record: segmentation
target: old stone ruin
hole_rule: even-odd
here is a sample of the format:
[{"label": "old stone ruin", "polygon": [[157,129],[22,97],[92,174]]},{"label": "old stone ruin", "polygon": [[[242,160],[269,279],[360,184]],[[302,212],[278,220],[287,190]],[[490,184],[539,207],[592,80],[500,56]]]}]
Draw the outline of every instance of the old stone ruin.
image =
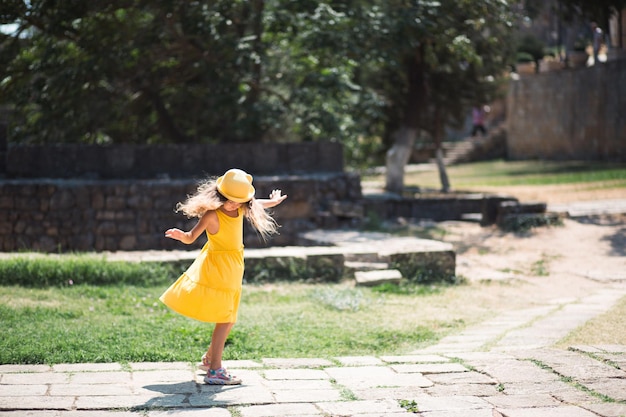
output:
[{"label": "old stone ruin", "polygon": [[195,191],[198,181],[236,167],[252,172],[258,196],[268,195],[272,189],[279,188],[289,196],[288,203],[276,207],[274,215],[281,227],[280,234],[266,244],[249,226],[245,233],[247,280],[295,279],[304,275],[314,281],[325,280],[335,281],[349,275],[365,286],[407,279],[420,282],[455,281],[455,257],[451,245],[420,239],[400,238],[381,233],[357,233],[367,219],[428,219],[434,221],[480,219],[482,225],[496,224],[512,230],[515,223],[538,224],[537,216],[545,216],[545,205],[522,204],[512,198],[475,194],[457,194],[448,196],[363,194],[359,175],[344,171],[342,148],[338,143],[319,143],[155,146],[105,146],[67,145],[45,146],[8,146],[0,163],[0,250],[7,253],[26,252],[57,253],[84,252],[105,254],[112,259],[128,254],[128,260],[155,261],[144,254],[157,251],[176,254],[173,261],[186,259],[204,244],[203,239],[188,247],[163,236],[165,229],[172,227],[188,229],[196,222],[175,212],[176,203]]}]

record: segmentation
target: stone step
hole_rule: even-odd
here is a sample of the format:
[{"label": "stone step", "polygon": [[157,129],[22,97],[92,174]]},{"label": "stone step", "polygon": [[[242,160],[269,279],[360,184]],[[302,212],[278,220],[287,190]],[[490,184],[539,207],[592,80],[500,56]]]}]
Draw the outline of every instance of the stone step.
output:
[{"label": "stone step", "polygon": [[355,276],[356,285],[363,286],[374,286],[384,284],[386,283],[399,284],[402,278],[400,271],[395,269],[386,269],[382,270],[356,271]]},{"label": "stone step", "polygon": [[379,232],[366,232],[350,230],[318,230],[305,232],[301,235],[302,239],[317,245],[324,244],[334,244],[329,249],[341,250],[345,257],[343,261],[350,262],[356,261],[363,262],[381,262],[388,263],[391,268],[398,269],[403,277],[409,281],[422,282],[436,281],[449,282],[454,281],[455,271],[455,255],[453,246],[449,243],[411,237],[401,237]]},{"label": "stone step", "polygon": [[389,267],[388,263],[384,262],[371,262],[351,261],[347,261],[343,264],[346,268],[350,268],[356,271],[366,271],[377,270],[388,269]]},{"label": "stone step", "polygon": [[377,271],[382,270],[389,269],[389,264],[386,262],[356,261],[352,261],[346,260],[344,263],[344,273],[347,278],[353,278],[357,272],[368,271]]}]

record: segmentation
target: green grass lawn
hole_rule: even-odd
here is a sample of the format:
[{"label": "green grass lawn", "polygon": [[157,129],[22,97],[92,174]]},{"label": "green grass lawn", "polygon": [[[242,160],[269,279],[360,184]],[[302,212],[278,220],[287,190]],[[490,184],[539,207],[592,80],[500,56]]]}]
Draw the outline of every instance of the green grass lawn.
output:
[{"label": "green grass lawn", "polygon": [[[447,168],[447,172],[455,189],[474,189],[482,187],[526,185],[544,185],[603,182],[609,182],[611,187],[626,187],[626,164],[620,164],[580,161],[489,161],[454,165]],[[418,186],[428,188],[440,188],[439,174],[435,169],[427,171],[409,172],[405,173],[405,185],[410,186]],[[384,181],[384,176],[380,175],[362,177],[367,181]]]},{"label": "green grass lawn", "polygon": [[[74,285],[65,287],[29,288],[14,286],[0,286],[0,321],[3,335],[0,344],[0,363],[49,363],[164,361],[196,361],[208,344],[213,326],[185,318],[167,309],[158,299],[167,286],[108,286]],[[246,286],[240,312],[240,318],[227,342],[225,359],[256,359],[266,357],[328,357],[342,355],[390,354],[409,350],[434,342],[444,334],[462,325],[462,321],[436,318],[424,320],[413,313],[416,299],[415,295],[390,294],[338,284],[330,285],[276,284],[272,286]],[[451,287],[442,287],[421,297],[437,299]],[[396,319],[403,311],[404,318]]]}]

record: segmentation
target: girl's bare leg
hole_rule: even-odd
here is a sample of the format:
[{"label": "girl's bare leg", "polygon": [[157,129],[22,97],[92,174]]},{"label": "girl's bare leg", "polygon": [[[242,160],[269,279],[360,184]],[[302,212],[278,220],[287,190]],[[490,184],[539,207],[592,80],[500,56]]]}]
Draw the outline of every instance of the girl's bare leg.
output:
[{"label": "girl's bare leg", "polygon": [[206,366],[210,366],[210,364],[212,353],[211,345],[209,345],[206,352],[202,357],[202,364]]},{"label": "girl's bare leg", "polygon": [[210,354],[210,369],[216,370],[222,367],[222,358],[226,339],[235,323],[217,323],[213,332],[210,347],[209,346]]}]

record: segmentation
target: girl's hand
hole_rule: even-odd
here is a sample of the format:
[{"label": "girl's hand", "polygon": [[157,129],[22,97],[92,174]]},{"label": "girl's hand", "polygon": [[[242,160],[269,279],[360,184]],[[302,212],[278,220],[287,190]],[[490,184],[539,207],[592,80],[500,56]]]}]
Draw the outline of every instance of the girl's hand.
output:
[{"label": "girl's hand", "polygon": [[171,238],[179,241],[183,241],[186,237],[186,233],[181,230],[176,228],[171,228],[173,229],[168,229],[165,233],[165,237]]},{"label": "girl's hand", "polygon": [[287,198],[287,195],[282,195],[282,193],[280,189],[275,189],[270,193],[269,200],[276,205],[280,204],[283,201]]}]

